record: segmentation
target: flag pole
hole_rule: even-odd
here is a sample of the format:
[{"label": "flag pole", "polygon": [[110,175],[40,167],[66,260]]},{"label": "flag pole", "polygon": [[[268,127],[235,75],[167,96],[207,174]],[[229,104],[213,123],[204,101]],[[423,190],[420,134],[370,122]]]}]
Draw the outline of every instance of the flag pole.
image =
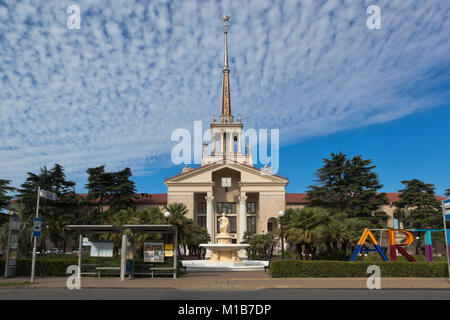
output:
[{"label": "flag pole", "polygon": [[[35,267],[36,253],[37,241],[37,237],[33,237],[34,239],[33,254],[32,259],[31,278],[31,283],[34,283],[35,273]],[[40,190],[40,186],[38,186],[37,197],[36,216],[36,218],[38,218],[39,212],[39,208]]]}]

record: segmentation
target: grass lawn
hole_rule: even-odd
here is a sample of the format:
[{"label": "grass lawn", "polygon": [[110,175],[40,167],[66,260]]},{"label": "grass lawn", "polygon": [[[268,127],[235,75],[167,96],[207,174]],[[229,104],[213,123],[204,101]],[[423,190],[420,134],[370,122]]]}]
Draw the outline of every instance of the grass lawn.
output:
[{"label": "grass lawn", "polygon": [[0,282],[0,287],[16,286],[27,285],[31,285],[31,282],[29,281],[25,281],[21,282]]}]

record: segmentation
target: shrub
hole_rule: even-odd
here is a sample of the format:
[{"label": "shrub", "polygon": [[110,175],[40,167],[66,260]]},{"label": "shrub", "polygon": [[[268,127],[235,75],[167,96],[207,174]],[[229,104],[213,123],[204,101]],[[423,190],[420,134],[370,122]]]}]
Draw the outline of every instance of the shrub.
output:
[{"label": "shrub", "polygon": [[[62,260],[52,259],[36,259],[35,272],[35,276],[63,276],[67,275],[66,272],[68,266],[73,265],[78,263],[76,259],[71,260],[67,259]],[[16,265],[16,276],[31,276],[31,265],[32,259],[28,258],[23,259],[18,259]],[[5,261],[0,264],[0,274],[4,274]]]},{"label": "shrub", "polygon": [[[50,256],[41,256],[36,258],[35,273],[35,277],[58,276],[67,276],[66,271],[69,266],[78,264],[78,260],[76,256],[72,255],[65,256],[60,256],[59,258]],[[101,257],[85,257],[82,262],[82,272],[95,272],[95,264],[98,266],[113,266],[117,267],[120,266],[120,259]],[[32,258],[25,258],[23,259],[18,259],[16,266],[16,275],[29,277],[31,274],[31,268]],[[134,259],[134,272],[149,272],[149,264],[144,262],[139,259]],[[170,267],[173,265],[173,261],[167,260],[163,263],[159,263],[157,267]],[[5,258],[0,261],[0,276],[4,276]]]},{"label": "shrub", "polygon": [[244,243],[251,245],[246,248],[248,258],[251,260],[269,260],[273,253],[273,248],[276,244],[276,240],[274,235],[270,233],[264,234],[254,234],[247,231],[244,235]]},{"label": "shrub", "polygon": [[320,260],[332,260],[343,261],[347,261],[349,260],[351,256],[351,252],[346,251],[342,251],[334,250],[331,254],[326,250],[322,251],[318,253],[317,258]]},{"label": "shrub", "polygon": [[[287,260],[280,260],[271,262],[270,271],[271,276],[276,278],[287,277],[368,277],[367,268],[375,263],[365,262],[333,261],[309,261]],[[447,263],[443,262],[435,262],[431,263],[423,262],[378,262],[375,264],[381,268],[381,277],[448,277]]]}]

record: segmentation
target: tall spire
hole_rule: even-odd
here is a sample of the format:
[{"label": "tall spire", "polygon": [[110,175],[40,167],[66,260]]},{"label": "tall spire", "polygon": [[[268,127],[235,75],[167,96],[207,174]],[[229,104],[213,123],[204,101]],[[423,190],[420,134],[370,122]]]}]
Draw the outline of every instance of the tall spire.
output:
[{"label": "tall spire", "polygon": [[222,22],[224,30],[224,63],[222,83],[222,112],[220,118],[220,123],[233,123],[233,118],[231,112],[230,84],[229,76],[230,72],[228,60],[228,44],[227,39],[229,22],[231,18],[225,14],[222,18]]}]

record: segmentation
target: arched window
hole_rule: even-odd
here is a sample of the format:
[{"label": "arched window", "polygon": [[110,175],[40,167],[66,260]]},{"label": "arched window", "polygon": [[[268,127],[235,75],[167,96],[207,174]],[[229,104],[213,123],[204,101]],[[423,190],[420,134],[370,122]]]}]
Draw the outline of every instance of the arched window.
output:
[{"label": "arched window", "polygon": [[267,224],[267,229],[268,233],[275,233],[277,231],[278,225],[277,219],[272,217],[273,218],[269,218]]}]

